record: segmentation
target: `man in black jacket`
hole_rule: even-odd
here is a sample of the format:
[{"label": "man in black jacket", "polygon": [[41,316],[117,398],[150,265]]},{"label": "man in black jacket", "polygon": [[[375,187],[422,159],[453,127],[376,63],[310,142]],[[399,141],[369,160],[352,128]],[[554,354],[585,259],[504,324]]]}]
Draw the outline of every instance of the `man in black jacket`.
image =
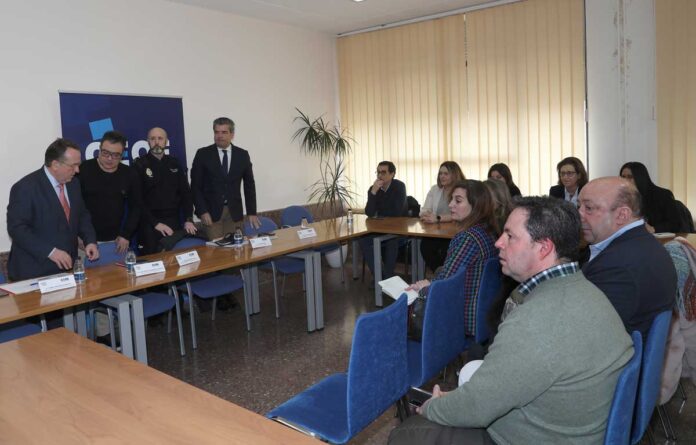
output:
[{"label": "man in black jacket", "polygon": [[141,253],[147,254],[154,253],[161,250],[159,242],[162,237],[171,235],[182,228],[182,218],[185,222],[183,226],[185,232],[192,235],[196,233],[196,228],[193,222],[193,204],[191,191],[188,181],[186,172],[177,159],[165,153],[167,134],[163,128],[154,127],[148,133],[147,140],[150,147],[148,154],[137,159],[134,164],[134,168],[140,178],[143,199],[143,203],[138,240],[141,247]]},{"label": "man in black jacket", "polygon": [[619,177],[609,177],[592,180],[581,190],[579,199],[583,236],[590,245],[589,260],[581,268],[588,280],[604,292],[619,314],[628,332],[639,330],[645,338],[656,315],[672,308],[675,300],[677,279],[674,266],[667,251],[647,230],[641,214],[640,195],[631,183]]},{"label": "man in black jacket", "polygon": [[[406,198],[406,188],[404,183],[394,178],[396,171],[395,165],[389,161],[381,161],[377,167],[377,178],[368,192],[368,197],[365,212],[368,217],[390,217],[405,216],[407,211]],[[384,261],[383,278],[388,278],[394,275],[394,269],[398,252],[399,238],[383,242],[383,257]],[[374,275],[373,235],[360,238],[360,244],[365,260]]]},{"label": "man in black jacket", "polygon": [[245,150],[232,144],[235,130],[235,123],[227,117],[220,117],[213,122],[215,144],[199,149],[194,157],[191,174],[191,185],[196,213],[207,228],[209,240],[219,238],[228,233],[233,232],[243,218],[243,208],[240,190],[243,181],[245,206],[250,223],[257,228],[261,226],[256,213],[256,200],[255,183],[249,153]]}]

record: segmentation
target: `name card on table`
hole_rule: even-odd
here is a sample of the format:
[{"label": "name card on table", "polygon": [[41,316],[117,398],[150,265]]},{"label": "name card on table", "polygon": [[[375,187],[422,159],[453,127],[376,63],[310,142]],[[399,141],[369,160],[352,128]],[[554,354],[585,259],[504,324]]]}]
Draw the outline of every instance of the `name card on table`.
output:
[{"label": "name card on table", "polygon": [[44,279],[39,281],[38,284],[40,291],[42,294],[58,290],[76,287],[76,283],[73,275],[71,274],[61,275],[61,276]]},{"label": "name card on table", "polygon": [[176,259],[179,265],[182,266],[200,261],[200,258],[196,250],[192,250],[194,251],[187,252],[180,254],[176,255]]},{"label": "name card on table", "polygon": [[308,238],[315,237],[317,236],[316,232],[314,228],[308,228],[306,229],[298,230],[297,233],[299,237],[299,239],[304,239]]},{"label": "name card on table", "polygon": [[264,247],[270,247],[272,244],[271,240],[269,236],[261,236],[263,237],[250,238],[249,240],[253,249]]},{"label": "name card on table", "polygon": [[134,269],[136,277],[138,277],[158,273],[165,272],[165,267],[163,261],[158,261],[143,263],[135,264]]}]

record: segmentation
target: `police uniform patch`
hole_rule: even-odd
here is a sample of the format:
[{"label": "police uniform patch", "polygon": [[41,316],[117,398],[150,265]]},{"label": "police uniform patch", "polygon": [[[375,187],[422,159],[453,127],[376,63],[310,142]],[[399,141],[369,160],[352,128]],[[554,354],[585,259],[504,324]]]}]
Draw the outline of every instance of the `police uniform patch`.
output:
[{"label": "police uniform patch", "polygon": [[170,170],[172,173],[176,173],[178,172],[178,168],[170,168]]},{"label": "police uniform patch", "polygon": [[150,168],[146,168],[145,172],[147,176],[151,178],[153,177],[153,173],[151,169]]}]

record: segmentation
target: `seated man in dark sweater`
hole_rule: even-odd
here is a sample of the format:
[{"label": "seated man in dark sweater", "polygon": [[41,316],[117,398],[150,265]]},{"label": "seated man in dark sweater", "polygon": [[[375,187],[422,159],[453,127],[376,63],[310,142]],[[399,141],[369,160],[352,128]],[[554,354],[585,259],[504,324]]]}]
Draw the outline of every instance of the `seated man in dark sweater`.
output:
[{"label": "seated man in dark sweater", "polygon": [[676,293],[677,278],[673,263],[665,248],[647,230],[641,214],[641,197],[636,188],[628,181],[619,177],[608,177],[592,180],[581,190],[579,200],[583,236],[589,244],[589,261],[582,266],[582,271],[588,279],[605,293],[621,318],[628,332],[639,330],[645,338],[656,315],[673,307]]},{"label": "seated man in dark sweater", "polygon": [[[406,197],[406,188],[404,183],[394,178],[396,171],[395,165],[389,161],[381,161],[377,167],[377,178],[368,192],[368,198],[365,210],[366,215],[370,217],[393,217],[406,215],[407,210]],[[388,278],[394,275],[394,269],[398,252],[399,238],[386,241],[382,245],[384,267],[382,277]],[[373,236],[365,236],[360,239],[360,246],[370,271],[374,274],[374,265]]]},{"label": "seated man in dark sweater", "polygon": [[502,272],[521,283],[511,294],[504,319],[485,359],[469,381],[450,392],[442,392],[436,384],[432,397],[419,410],[420,416],[413,416],[391,433],[389,444],[555,444],[559,443],[602,444],[614,391],[620,372],[633,355],[633,344],[619,317],[604,294],[583,276],[574,258],[579,244],[580,218],[573,204],[553,198],[527,197],[517,201],[497,242]]},{"label": "seated man in dark sweater", "polygon": [[[140,182],[135,172],[121,161],[126,144],[126,138],[120,132],[110,131],[103,135],[98,156],[94,159],[83,162],[80,168],[79,178],[83,197],[97,235],[97,241],[115,241],[118,252],[125,252],[128,248],[131,239],[138,227],[140,215],[141,201]],[[124,220],[127,211],[127,216]]]}]

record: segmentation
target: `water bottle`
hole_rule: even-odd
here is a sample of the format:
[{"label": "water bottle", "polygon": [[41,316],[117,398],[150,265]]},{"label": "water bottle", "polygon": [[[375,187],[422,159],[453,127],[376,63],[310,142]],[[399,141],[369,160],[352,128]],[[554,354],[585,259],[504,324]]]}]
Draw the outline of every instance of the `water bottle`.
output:
[{"label": "water bottle", "polygon": [[133,249],[129,249],[125,257],[125,263],[126,265],[127,273],[132,274],[135,272],[134,267],[136,263],[136,257],[135,253]]},{"label": "water bottle", "polygon": [[75,282],[79,284],[84,282],[85,280],[85,271],[83,262],[81,258],[77,258],[74,263],[74,271],[73,269]]},{"label": "water bottle", "polygon": [[234,239],[234,244],[235,248],[241,248],[243,244],[243,236],[242,232],[240,228],[237,228],[235,231],[233,239]]},{"label": "water bottle", "polygon": [[348,209],[347,212],[347,224],[349,228],[352,228],[353,222],[353,214],[352,209]]},{"label": "water bottle", "polygon": [[308,221],[306,217],[303,217],[301,220],[301,228],[307,228],[308,226]]}]

